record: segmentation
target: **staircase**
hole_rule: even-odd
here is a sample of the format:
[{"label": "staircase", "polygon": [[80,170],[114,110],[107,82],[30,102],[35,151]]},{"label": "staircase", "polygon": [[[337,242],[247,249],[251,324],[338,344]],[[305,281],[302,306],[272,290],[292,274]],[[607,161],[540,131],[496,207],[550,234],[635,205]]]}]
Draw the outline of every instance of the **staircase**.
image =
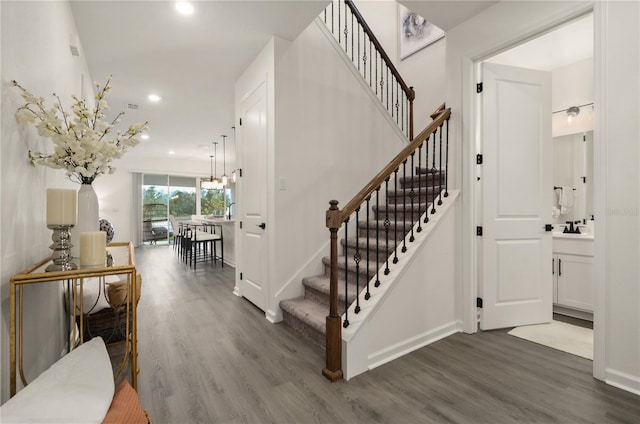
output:
[{"label": "staircase", "polygon": [[[378,270],[383,276],[386,260],[391,261],[395,249],[402,250],[402,241],[425,210],[427,219],[434,200],[442,188],[442,183],[445,179],[445,173],[431,169],[416,169],[415,176],[398,177],[398,190],[391,189],[393,180],[383,202],[382,198],[371,207],[372,220],[359,220],[355,236],[340,240],[341,252],[338,259],[338,308],[341,315],[355,300],[358,293],[366,292],[367,282],[373,278]],[[325,270],[324,274],[304,278],[302,282],[304,287],[304,296],[280,302],[284,322],[296,330],[316,345],[325,350],[326,336],[326,317],[329,310],[330,278],[330,258],[325,256],[322,260]],[[353,257],[361,257],[358,265]],[[412,206],[411,200],[412,192],[414,198]],[[384,226],[387,219],[389,226]],[[347,288],[345,297],[345,280]]]}]

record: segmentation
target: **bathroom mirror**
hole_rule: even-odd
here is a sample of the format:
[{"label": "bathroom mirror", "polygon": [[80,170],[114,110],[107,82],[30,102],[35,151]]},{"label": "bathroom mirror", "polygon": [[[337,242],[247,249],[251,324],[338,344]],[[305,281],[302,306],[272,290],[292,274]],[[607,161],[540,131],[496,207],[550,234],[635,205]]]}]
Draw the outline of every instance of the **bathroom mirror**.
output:
[{"label": "bathroom mirror", "polygon": [[[554,198],[554,207],[559,210],[554,212],[555,223],[564,223],[568,221],[589,220],[593,214],[593,131],[587,131],[553,138],[553,152],[554,162],[553,166]],[[572,206],[566,205],[566,196],[563,203],[560,198],[561,190],[556,187],[562,187],[566,190],[572,190]]]}]

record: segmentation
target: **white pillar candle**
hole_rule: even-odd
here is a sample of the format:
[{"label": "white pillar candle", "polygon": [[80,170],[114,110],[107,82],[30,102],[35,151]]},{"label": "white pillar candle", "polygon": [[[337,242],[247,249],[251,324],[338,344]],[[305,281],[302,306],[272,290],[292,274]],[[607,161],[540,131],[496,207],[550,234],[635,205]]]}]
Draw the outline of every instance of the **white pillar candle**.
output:
[{"label": "white pillar candle", "polygon": [[80,266],[87,266],[104,265],[106,260],[106,233],[102,231],[95,232],[80,232]]},{"label": "white pillar candle", "polygon": [[47,189],[47,219],[46,221],[48,226],[57,225],[75,225],[77,217],[77,191],[73,189]]}]

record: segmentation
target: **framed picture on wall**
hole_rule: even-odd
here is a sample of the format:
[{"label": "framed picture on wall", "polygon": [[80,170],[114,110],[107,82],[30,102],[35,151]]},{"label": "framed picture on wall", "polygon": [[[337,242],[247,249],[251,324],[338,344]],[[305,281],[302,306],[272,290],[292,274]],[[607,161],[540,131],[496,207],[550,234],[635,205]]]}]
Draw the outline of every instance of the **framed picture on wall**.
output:
[{"label": "framed picture on wall", "polygon": [[444,37],[445,34],[443,30],[428,21],[419,15],[406,8],[402,4],[398,4],[399,10],[399,30],[400,58],[402,60],[440,39]]}]

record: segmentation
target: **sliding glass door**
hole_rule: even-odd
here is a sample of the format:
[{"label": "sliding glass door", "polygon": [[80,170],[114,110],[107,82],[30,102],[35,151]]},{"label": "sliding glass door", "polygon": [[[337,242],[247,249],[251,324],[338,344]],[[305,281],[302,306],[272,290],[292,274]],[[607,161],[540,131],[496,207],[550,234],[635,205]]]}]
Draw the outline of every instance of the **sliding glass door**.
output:
[{"label": "sliding glass door", "polygon": [[150,244],[166,244],[173,239],[174,230],[171,226],[169,216],[173,216],[177,219],[189,219],[191,215],[196,213],[196,177],[144,174],[143,179],[142,226],[143,242]]}]

